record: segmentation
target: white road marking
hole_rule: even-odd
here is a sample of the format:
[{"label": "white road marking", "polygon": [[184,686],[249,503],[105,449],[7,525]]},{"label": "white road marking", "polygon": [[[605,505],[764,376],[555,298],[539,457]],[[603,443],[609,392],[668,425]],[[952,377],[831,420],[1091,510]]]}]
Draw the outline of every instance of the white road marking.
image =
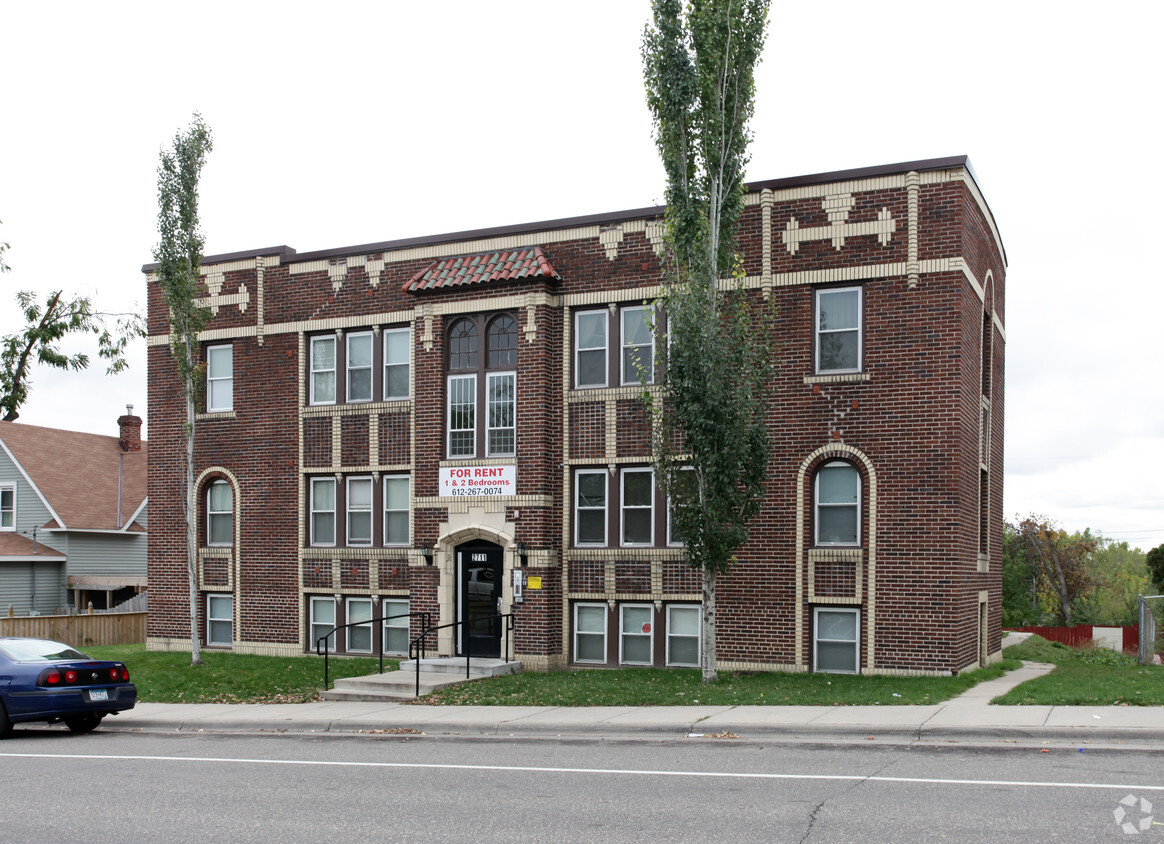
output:
[{"label": "white road marking", "polygon": [[461,771],[483,771],[509,773],[582,774],[774,780],[857,781],[891,783],[1092,789],[1108,789],[1164,791],[1164,785],[1125,783],[1096,783],[990,780],[846,775],[760,773],[699,771],[677,771],[638,769],[617,769],[422,763],[255,759],[251,758],[81,754],[0,753],[0,758],[35,758],[40,759],[190,762],[232,764],[379,768],[390,769],[427,769]]}]

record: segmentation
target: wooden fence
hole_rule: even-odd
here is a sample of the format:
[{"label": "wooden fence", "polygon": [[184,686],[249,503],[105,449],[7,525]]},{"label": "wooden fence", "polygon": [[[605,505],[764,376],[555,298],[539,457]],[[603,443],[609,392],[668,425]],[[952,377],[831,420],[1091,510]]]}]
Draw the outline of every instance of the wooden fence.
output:
[{"label": "wooden fence", "polygon": [[[1093,625],[1077,625],[1072,627],[1029,626],[1010,628],[1005,628],[1010,631],[1034,633],[1045,639],[1074,647],[1081,647],[1089,645],[1093,642],[1094,634]],[[1124,651],[1134,651],[1138,649],[1139,638],[1139,625],[1124,625],[1122,629],[1122,646]]]},{"label": "wooden fence", "polygon": [[0,636],[16,636],[47,639],[61,642],[82,650],[89,646],[133,644],[145,643],[147,612],[130,612],[75,615],[52,615],[9,617],[0,617]]}]

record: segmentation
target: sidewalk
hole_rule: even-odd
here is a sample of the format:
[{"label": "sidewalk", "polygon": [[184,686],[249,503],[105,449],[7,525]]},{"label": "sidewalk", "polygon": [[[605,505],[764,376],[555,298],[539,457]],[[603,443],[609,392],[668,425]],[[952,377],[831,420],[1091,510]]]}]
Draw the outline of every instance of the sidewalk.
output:
[{"label": "sidewalk", "polygon": [[1082,743],[1137,745],[1164,743],[1164,707],[990,706],[988,700],[1054,668],[1050,665],[1027,663],[1021,669],[980,684],[948,702],[924,706],[835,706],[517,707],[491,706],[445,706],[335,701],[294,704],[173,704],[139,703],[134,709],[103,721],[101,729],[198,732],[381,733],[505,737],[579,737],[621,739],[703,737],[821,741],[833,740],[1046,743],[1076,746]]}]

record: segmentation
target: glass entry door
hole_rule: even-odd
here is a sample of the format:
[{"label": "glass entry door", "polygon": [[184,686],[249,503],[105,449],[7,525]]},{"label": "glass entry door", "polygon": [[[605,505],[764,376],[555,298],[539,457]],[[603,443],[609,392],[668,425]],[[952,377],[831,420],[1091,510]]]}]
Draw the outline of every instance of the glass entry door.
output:
[{"label": "glass entry door", "polygon": [[503,549],[494,543],[476,541],[460,546],[457,550],[459,582],[459,601],[461,625],[461,653],[473,656],[500,657],[501,621],[499,612],[503,571]]}]

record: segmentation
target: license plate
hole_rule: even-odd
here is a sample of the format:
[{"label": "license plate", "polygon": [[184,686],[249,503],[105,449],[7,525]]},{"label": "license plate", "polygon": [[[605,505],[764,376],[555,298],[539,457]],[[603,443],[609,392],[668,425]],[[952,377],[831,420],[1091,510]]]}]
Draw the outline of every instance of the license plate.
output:
[{"label": "license plate", "polygon": [[95,690],[90,690],[89,695],[91,701],[108,701],[108,690],[104,689],[93,689]]}]

